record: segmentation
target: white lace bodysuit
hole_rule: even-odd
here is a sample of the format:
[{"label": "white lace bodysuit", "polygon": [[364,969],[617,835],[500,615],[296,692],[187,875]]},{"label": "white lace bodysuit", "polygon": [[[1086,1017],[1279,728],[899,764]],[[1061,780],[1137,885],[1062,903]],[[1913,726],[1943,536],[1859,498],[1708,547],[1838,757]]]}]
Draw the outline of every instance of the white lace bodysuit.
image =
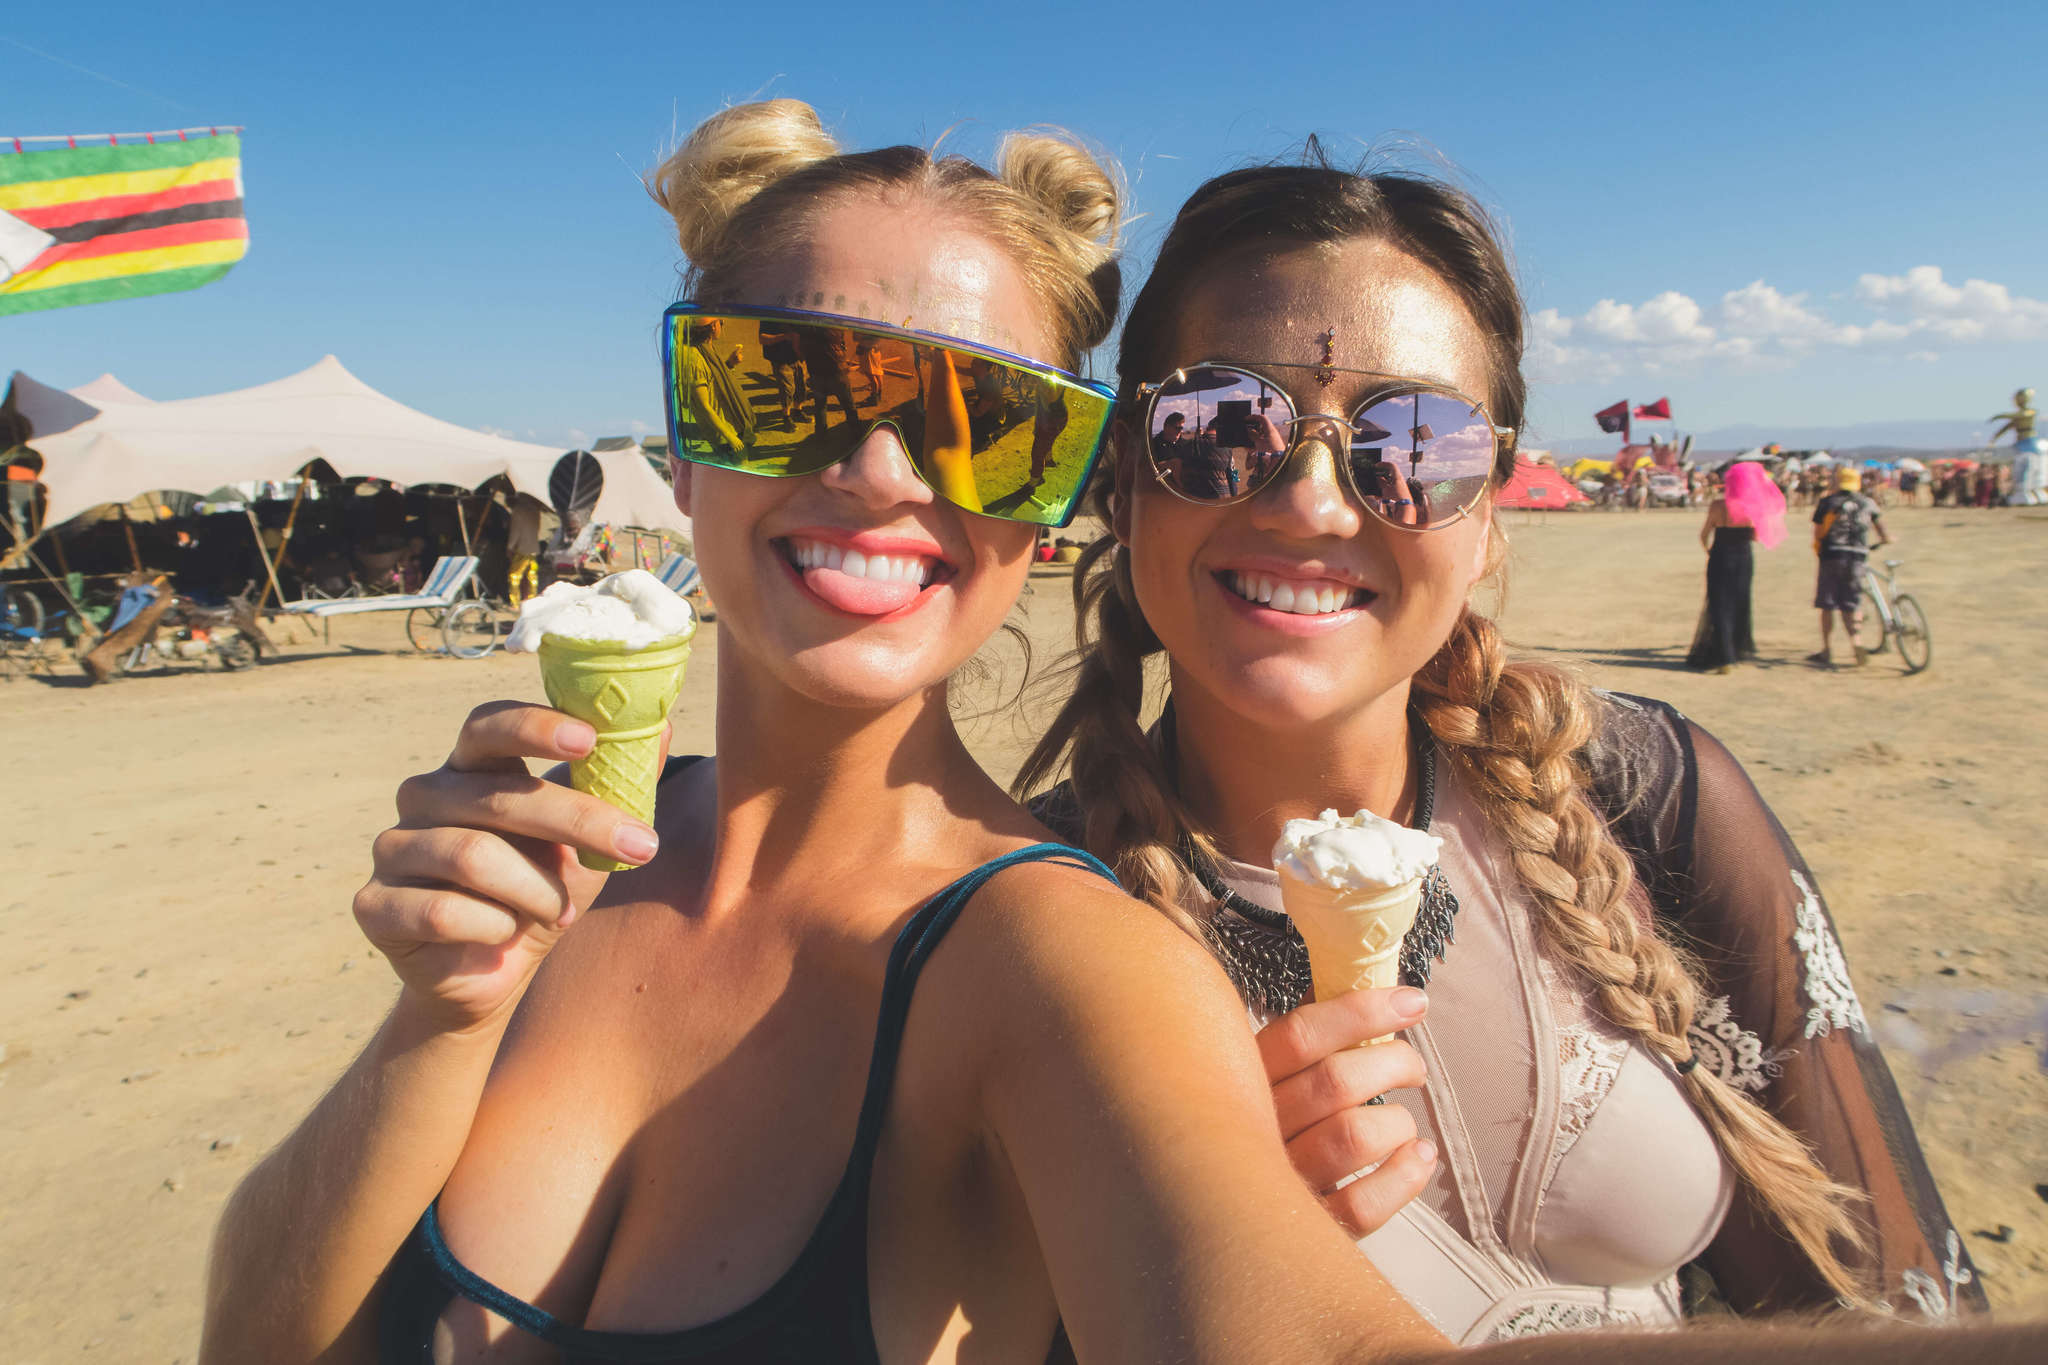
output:
[{"label": "white lace bodysuit", "polygon": [[[1430,976],[1428,1021],[1407,1035],[1429,1067],[1426,1090],[1392,1094],[1442,1152],[1435,1181],[1395,1219],[1361,1244],[1379,1268],[1454,1339],[1470,1342],[1620,1322],[1671,1323],[1682,1312],[1672,1273],[1690,1260],[1702,1277],[1693,1283],[1741,1315],[1827,1308],[1838,1298],[1809,1258],[1736,1185],[1674,1071],[1604,1022],[1574,969],[1545,955],[1523,891],[1448,761],[1438,761],[1432,831],[1445,839],[1440,871],[1460,903],[1450,945]],[[1729,751],[1671,707],[1648,699],[1601,694],[1599,726],[1583,755],[1591,799],[1632,861],[1644,924],[1686,945],[1703,975],[1703,1003],[1688,1034],[1697,1062],[1771,1111],[1804,1141],[1831,1178],[1862,1192],[1863,1246],[1835,1249],[1876,1298],[1907,1315],[1938,1321],[1985,1308],[1982,1290],[1945,1210],[1860,1004],[1813,874]],[[1189,910],[1205,918],[1256,1022],[1294,1005],[1309,982],[1305,948],[1280,915],[1277,879],[1266,866],[1223,865],[1224,879],[1249,915],[1204,898]],[[1065,783],[1032,802],[1040,819],[1072,841],[1083,831],[1077,794]],[[1154,740],[1170,756],[1170,710]]]},{"label": "white lace bodysuit", "polygon": [[[1436,1180],[1389,1225],[1360,1242],[1382,1273],[1454,1340],[1469,1344],[1544,1331],[1624,1323],[1669,1324],[1681,1317],[1674,1272],[1708,1246],[1721,1223],[1736,1184],[1670,1068],[1597,1016],[1574,970],[1543,953],[1524,890],[1458,782],[1441,776],[1431,831],[1445,839],[1440,865],[1460,901],[1453,945],[1431,975],[1429,1020],[1403,1035],[1424,1055],[1429,1086],[1388,1096],[1407,1109],[1441,1154]],[[1271,869],[1231,863],[1222,870],[1229,889],[1260,906],[1280,909],[1277,879]]]}]

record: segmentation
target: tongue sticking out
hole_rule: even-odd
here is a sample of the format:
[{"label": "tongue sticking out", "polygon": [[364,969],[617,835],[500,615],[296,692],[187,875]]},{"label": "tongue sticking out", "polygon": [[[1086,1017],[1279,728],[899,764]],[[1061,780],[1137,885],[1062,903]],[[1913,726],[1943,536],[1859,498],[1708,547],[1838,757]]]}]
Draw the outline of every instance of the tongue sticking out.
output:
[{"label": "tongue sticking out", "polygon": [[907,606],[923,589],[917,582],[882,580],[846,574],[840,570],[823,567],[813,567],[802,571],[804,582],[818,597],[839,610],[858,615],[883,616]]}]

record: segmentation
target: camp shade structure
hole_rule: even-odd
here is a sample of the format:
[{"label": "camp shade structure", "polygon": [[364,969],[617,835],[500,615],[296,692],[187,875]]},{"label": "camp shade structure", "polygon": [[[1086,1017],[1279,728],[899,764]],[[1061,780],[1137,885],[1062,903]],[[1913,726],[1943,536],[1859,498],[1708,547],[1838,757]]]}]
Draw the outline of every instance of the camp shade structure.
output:
[{"label": "camp shade structure", "polygon": [[1496,505],[1502,508],[1515,508],[1539,510],[1555,510],[1588,501],[1585,495],[1558,470],[1549,466],[1538,465],[1518,456],[1512,473],[1499,494]]},{"label": "camp shade structure", "polygon": [[244,216],[239,135],[206,133],[151,135],[153,140],[120,144],[16,150],[0,154],[0,316],[192,289],[223,277],[248,250],[248,232]]},{"label": "camp shade structure", "polygon": [[[41,479],[48,496],[45,526],[54,526],[101,504],[124,502],[144,492],[171,490],[201,493],[252,480],[286,482],[313,460],[324,460],[340,478],[372,477],[404,485],[435,484],[470,489],[503,475],[514,489],[547,501],[550,476],[563,451],[479,432],[422,414],[369,387],[331,355],[297,374],[250,388],[209,396],[149,403],[103,402],[88,419],[50,436],[36,435],[31,444],[45,458]],[[689,521],[675,506],[670,488],[636,449],[594,452],[605,478],[591,517],[597,523],[690,534]]]}]

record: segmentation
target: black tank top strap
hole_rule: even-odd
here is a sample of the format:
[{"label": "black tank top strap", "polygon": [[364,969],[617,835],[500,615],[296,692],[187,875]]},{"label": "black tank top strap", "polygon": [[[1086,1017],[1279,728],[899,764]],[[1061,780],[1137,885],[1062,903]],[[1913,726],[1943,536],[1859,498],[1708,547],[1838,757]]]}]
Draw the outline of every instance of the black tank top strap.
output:
[{"label": "black tank top strap", "polygon": [[[726,1365],[826,1361],[877,1362],[867,1296],[866,1245],[870,1181],[915,985],[926,963],[977,891],[1004,869],[1028,862],[1060,862],[1093,872],[1116,885],[1111,869],[1085,852],[1060,844],[1040,842],[986,862],[937,893],[906,922],[891,950],[855,1139],[838,1185],[805,1246],[789,1269],[755,1301],[714,1322],[670,1332],[630,1333],[574,1327],[482,1278],[459,1261],[443,1238],[436,1206],[430,1206],[392,1265],[379,1312],[381,1365],[426,1365],[436,1324],[452,1298],[463,1297],[561,1350],[568,1365]],[[696,759],[670,759],[662,780]]]},{"label": "black tank top strap", "polygon": [[878,1141],[913,992],[924,966],[973,896],[996,874],[1022,863],[1047,861],[1064,863],[1094,872],[1116,885],[1116,875],[1095,856],[1066,845],[1040,842],[988,861],[948,886],[917,912],[900,933],[891,954],[854,1155],[849,1167],[870,1165]]},{"label": "black tank top strap", "polygon": [[657,780],[657,787],[691,766],[701,761],[705,755],[676,755],[667,759]]}]

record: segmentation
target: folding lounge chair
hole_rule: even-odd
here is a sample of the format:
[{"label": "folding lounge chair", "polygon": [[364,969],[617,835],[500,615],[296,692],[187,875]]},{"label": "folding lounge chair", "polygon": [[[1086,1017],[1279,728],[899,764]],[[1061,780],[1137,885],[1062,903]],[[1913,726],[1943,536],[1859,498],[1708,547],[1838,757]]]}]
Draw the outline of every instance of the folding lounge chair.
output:
[{"label": "folding lounge chair", "polygon": [[700,576],[698,568],[692,559],[678,552],[670,554],[655,572],[658,579],[666,586],[680,595],[687,595],[697,588]]},{"label": "folding lounge chair", "polygon": [[472,587],[479,562],[474,556],[443,556],[437,560],[420,593],[335,599],[307,599],[281,604],[284,611],[323,619],[348,614],[449,607],[468,593]]},{"label": "folding lounge chair", "polygon": [[32,675],[39,666],[44,672],[54,676],[54,669],[44,646],[51,637],[42,630],[19,621],[8,604],[0,621],[0,678],[12,679],[16,675]]},{"label": "folding lounge chair", "polygon": [[443,556],[437,560],[420,593],[335,599],[308,599],[282,604],[285,611],[325,618],[337,615],[450,606],[462,596],[470,586],[478,567],[478,558],[469,556]]}]

